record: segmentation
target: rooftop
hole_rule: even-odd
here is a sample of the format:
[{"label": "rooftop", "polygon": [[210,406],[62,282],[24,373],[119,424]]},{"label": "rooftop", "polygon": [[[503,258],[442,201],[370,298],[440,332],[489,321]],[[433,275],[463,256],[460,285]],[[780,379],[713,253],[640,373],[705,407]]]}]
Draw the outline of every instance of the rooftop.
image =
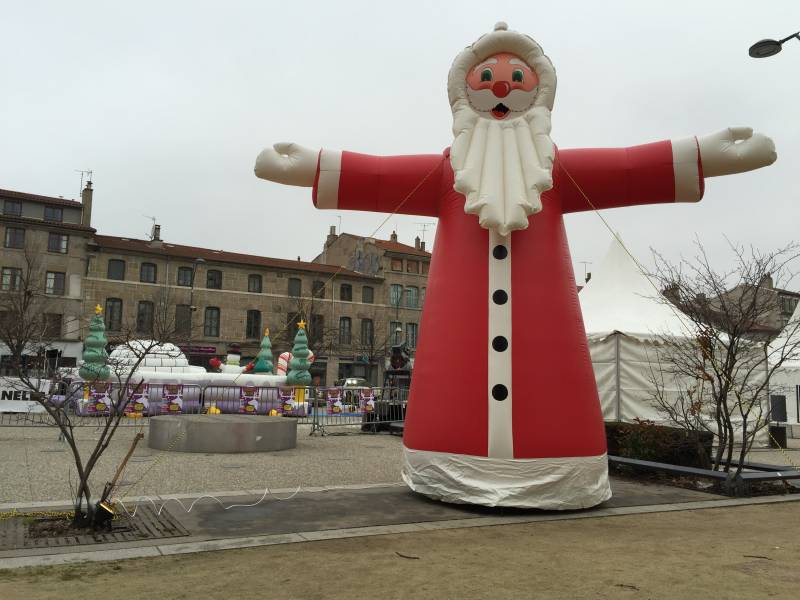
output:
[{"label": "rooftop", "polygon": [[416,248],[413,246],[390,240],[386,240],[375,238],[368,238],[349,233],[343,233],[339,236],[350,236],[350,237],[363,240],[372,239],[377,247],[389,252],[412,255],[429,258],[433,255],[428,251]]},{"label": "rooftop", "polygon": [[138,253],[180,258],[191,261],[198,257],[210,262],[218,262],[256,266],[269,268],[320,273],[365,279],[376,279],[376,277],[359,273],[332,265],[294,260],[267,257],[174,244],[162,241],[158,242],[114,236],[96,235],[94,239],[94,244],[104,249],[112,249],[127,252]]},{"label": "rooftop", "polygon": [[10,190],[0,189],[0,199],[20,200],[54,205],[81,208],[82,204],[77,201],[68,199],[45,196]]}]

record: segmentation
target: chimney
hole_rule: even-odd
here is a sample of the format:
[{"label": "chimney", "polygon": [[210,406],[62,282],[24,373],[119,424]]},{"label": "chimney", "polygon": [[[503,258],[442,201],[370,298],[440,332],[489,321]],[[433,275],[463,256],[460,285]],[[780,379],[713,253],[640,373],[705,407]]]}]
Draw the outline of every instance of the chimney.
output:
[{"label": "chimney", "polygon": [[326,239],[325,246],[326,248],[333,244],[338,238],[336,231],[336,225],[331,225],[329,231],[329,233]]},{"label": "chimney", "polygon": [[390,236],[390,241],[395,242],[399,241],[398,240],[398,237],[396,231],[393,231],[391,235]]},{"label": "chimney", "polygon": [[82,210],[81,221],[81,225],[89,227],[91,226],[92,203],[93,194],[92,183],[89,179],[81,193]]},{"label": "chimney", "polygon": [[162,241],[160,236],[161,230],[161,226],[155,223],[154,222],[151,232],[151,239],[149,245],[150,247],[159,248],[162,246]]},{"label": "chimney", "polygon": [[420,250],[425,251],[426,251],[426,249],[425,245],[426,245],[425,241],[422,241],[420,244]]},{"label": "chimney", "polygon": [[420,248],[420,243],[421,241],[419,236],[416,236],[415,241],[415,249],[419,250]]}]

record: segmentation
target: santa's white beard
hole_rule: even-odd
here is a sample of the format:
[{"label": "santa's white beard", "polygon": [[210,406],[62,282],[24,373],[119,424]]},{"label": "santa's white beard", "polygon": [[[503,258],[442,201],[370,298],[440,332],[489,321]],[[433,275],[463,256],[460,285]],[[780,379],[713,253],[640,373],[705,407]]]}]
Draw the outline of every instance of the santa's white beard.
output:
[{"label": "santa's white beard", "polygon": [[455,176],[454,189],[466,196],[465,213],[477,215],[482,227],[495,230],[503,237],[513,231],[527,228],[529,216],[542,210],[540,195],[552,187],[552,171],[555,149],[550,136],[550,110],[545,107],[535,107],[519,117],[502,121],[490,118],[483,118],[465,103],[454,112],[454,130],[456,137],[451,149],[451,163]]}]

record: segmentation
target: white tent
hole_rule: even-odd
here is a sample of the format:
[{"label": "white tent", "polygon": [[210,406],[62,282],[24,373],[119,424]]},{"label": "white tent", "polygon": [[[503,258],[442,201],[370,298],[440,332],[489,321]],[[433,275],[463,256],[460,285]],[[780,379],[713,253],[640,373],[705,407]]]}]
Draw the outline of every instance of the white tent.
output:
[{"label": "white tent", "polygon": [[665,335],[677,338],[686,338],[692,330],[687,320],[678,309],[660,299],[657,287],[643,274],[618,240],[614,238],[604,258],[579,296],[603,413],[606,420],[630,421],[636,418],[662,421],[664,417],[656,409],[653,403],[654,376],[663,381],[665,393],[676,393],[676,389],[662,373],[658,360],[657,335]]},{"label": "white tent", "polygon": [[[788,353],[788,357],[780,367],[776,369],[770,382],[770,396],[783,396],[785,404],[786,422],[790,424],[800,424],[800,302],[796,307],[793,314],[784,329],[770,345],[770,356],[776,358],[783,353]],[[776,414],[776,406],[773,400],[773,420],[782,421],[781,415]]]}]

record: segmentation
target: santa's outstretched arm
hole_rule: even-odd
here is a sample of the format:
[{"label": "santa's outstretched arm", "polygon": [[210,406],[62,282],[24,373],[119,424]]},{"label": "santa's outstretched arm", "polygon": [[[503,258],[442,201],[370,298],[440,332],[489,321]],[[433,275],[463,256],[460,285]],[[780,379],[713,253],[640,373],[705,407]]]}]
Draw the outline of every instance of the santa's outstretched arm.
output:
[{"label": "santa's outstretched arm", "polygon": [[735,127],[705,136],[659,142],[626,148],[561,150],[558,154],[555,174],[558,179],[563,213],[644,204],[699,201],[703,196],[705,178],[745,172],[773,164],[777,157],[772,139],[744,127]]},{"label": "santa's outstretched arm", "polygon": [[438,202],[442,192],[441,181],[445,160],[443,155],[374,156],[343,151],[313,150],[291,143],[279,143],[262,151],[256,161],[254,172],[258,177],[279,183],[313,188],[313,199],[317,208],[359,210],[429,216],[438,216]]}]

